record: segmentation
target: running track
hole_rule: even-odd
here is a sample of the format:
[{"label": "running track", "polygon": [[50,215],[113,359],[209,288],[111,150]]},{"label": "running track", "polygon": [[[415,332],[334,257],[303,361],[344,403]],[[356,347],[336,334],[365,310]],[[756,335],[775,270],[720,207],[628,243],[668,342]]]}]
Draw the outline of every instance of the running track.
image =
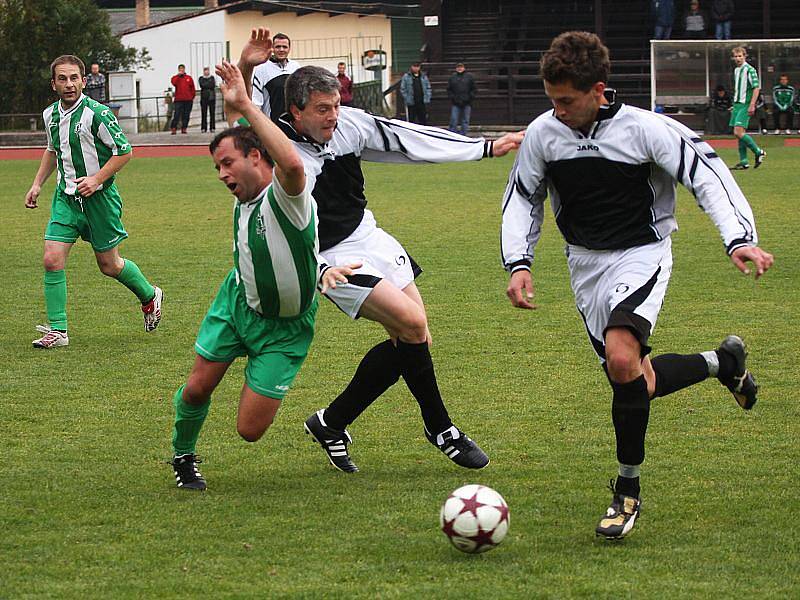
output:
[{"label": "running track", "polygon": [[[151,157],[155,158],[174,157],[208,156],[208,145],[185,145],[181,146],[169,145],[161,146],[138,146],[134,147],[134,153],[136,157]],[[0,160],[38,160],[41,158],[44,148],[0,148]]]},{"label": "running track", "polygon": [[[207,145],[153,145],[151,146],[136,146],[133,151],[136,157],[154,158],[175,157],[208,156],[208,149]],[[0,148],[0,160],[38,160],[42,157],[43,148]],[[711,146],[717,148],[736,148],[738,143],[736,139],[713,139],[707,141]],[[785,138],[783,147],[800,147],[800,138]]]}]

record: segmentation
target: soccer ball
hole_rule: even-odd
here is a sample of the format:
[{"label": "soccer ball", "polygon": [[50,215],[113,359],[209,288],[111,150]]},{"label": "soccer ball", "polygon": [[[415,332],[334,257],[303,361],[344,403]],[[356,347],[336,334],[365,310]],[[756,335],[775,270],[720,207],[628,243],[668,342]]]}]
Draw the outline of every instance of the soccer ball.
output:
[{"label": "soccer ball", "polygon": [[466,553],[480,553],[485,552],[499,545],[506,535],[509,527],[509,510],[507,504],[501,495],[491,488],[482,485],[470,484],[461,487],[452,492],[443,504],[440,513],[440,525],[443,532],[457,549]]}]

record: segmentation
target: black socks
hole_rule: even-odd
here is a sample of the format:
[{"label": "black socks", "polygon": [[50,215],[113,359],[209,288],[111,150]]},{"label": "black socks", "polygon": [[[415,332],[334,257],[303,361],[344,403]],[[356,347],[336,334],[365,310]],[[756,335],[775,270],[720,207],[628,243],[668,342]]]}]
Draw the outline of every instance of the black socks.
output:
[{"label": "black socks", "polygon": [[644,442],[649,416],[650,403],[645,376],[642,375],[630,382],[622,384],[610,382],[613,390],[612,411],[612,419],[615,430],[618,462],[628,465],[640,465],[644,459]]},{"label": "black socks", "polygon": [[[700,354],[681,355],[677,354],[663,354],[652,359],[651,363],[656,375],[654,397],[662,397],[704,380],[709,376],[708,364],[704,357]],[[721,357],[720,365],[723,359]]]}]

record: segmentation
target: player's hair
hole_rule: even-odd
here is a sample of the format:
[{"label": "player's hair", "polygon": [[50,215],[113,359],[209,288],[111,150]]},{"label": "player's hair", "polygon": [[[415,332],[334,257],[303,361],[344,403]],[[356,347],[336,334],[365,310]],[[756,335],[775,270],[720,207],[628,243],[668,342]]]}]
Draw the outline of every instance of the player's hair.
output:
[{"label": "player's hair", "polygon": [[274,35],[272,39],[273,43],[278,39],[285,39],[289,44],[291,47],[291,41],[288,35],[279,32]]},{"label": "player's hair", "polygon": [[215,136],[209,145],[209,150],[212,155],[224,138],[232,138],[234,146],[246,157],[254,149],[258,150],[261,156],[269,165],[274,167],[274,163],[257,134],[253,131],[251,127],[233,127],[224,130]]},{"label": "player's hair", "polygon": [[287,110],[294,106],[303,111],[314,92],[320,92],[324,94],[330,94],[341,89],[340,83],[334,75],[324,68],[313,66],[305,66],[298,69],[287,78],[285,86],[285,101]]},{"label": "player's hair", "polygon": [[61,55],[52,62],[50,67],[51,71],[51,77],[54,82],[55,78],[55,68],[60,65],[66,64],[70,64],[78,66],[80,71],[81,77],[84,77],[86,72],[85,65],[81,59],[74,55]]},{"label": "player's hair", "polygon": [[587,92],[598,82],[606,83],[609,77],[610,67],[609,51],[597,35],[583,31],[569,31],[561,34],[553,40],[548,50],[543,54],[540,64],[540,74],[545,81],[556,84],[570,82],[576,90]]},{"label": "player's hair", "polygon": [[731,50],[731,54],[739,53],[739,52],[746,56],[748,55],[746,48],[740,46],[736,47],[735,47]]}]

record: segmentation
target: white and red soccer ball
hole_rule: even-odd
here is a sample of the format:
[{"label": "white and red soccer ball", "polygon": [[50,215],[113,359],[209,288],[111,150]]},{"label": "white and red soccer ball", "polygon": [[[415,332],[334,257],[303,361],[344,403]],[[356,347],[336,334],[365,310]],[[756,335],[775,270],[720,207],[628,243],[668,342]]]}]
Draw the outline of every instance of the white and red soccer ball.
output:
[{"label": "white and red soccer ball", "polygon": [[485,552],[499,545],[506,535],[509,527],[509,512],[508,505],[500,494],[491,488],[476,484],[469,484],[461,487],[452,492],[443,504],[440,513],[440,521],[441,529],[455,547],[466,553],[480,553]]}]

